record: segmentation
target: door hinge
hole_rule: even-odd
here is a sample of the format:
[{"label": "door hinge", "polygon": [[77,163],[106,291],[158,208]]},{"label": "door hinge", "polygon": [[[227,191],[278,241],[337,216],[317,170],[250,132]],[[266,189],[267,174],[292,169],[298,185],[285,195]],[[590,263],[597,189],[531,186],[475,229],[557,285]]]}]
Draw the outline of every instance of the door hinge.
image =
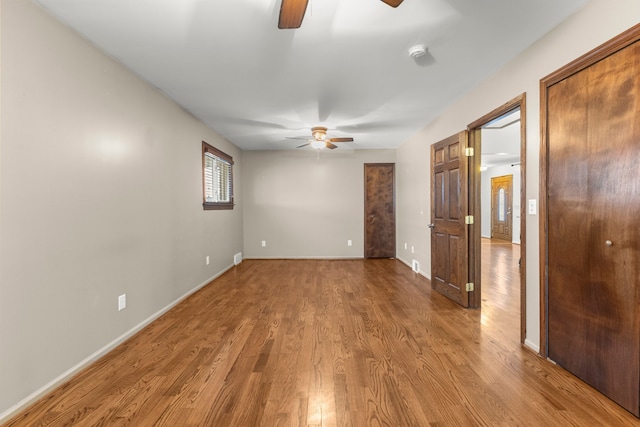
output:
[{"label": "door hinge", "polygon": [[474,148],[472,147],[466,147],[465,150],[465,156],[468,157],[473,157],[474,155]]},{"label": "door hinge", "polygon": [[468,215],[470,216],[465,216],[465,224],[468,225],[474,224],[474,216],[472,215]]},{"label": "door hinge", "polygon": [[468,283],[466,283],[466,290],[467,292],[471,292],[474,291],[474,283],[472,282]]}]

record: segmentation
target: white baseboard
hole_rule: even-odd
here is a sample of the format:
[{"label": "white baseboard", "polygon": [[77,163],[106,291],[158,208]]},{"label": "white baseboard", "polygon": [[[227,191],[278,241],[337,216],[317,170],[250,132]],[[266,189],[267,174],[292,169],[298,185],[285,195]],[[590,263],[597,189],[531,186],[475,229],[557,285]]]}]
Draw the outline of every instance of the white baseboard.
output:
[{"label": "white baseboard", "polygon": [[539,355],[540,351],[539,345],[538,345],[527,339],[525,339],[524,345],[525,345],[533,350],[537,353],[538,353]]},{"label": "white baseboard", "polygon": [[[408,261],[402,258],[398,257],[395,258],[400,261],[404,264],[411,269],[412,269],[412,261]],[[423,270],[420,269],[417,273],[423,276],[429,280],[431,280],[430,275],[426,274]]]},{"label": "white baseboard", "polygon": [[403,259],[399,257],[395,258],[400,261],[404,264],[410,268],[412,267],[411,262]]},{"label": "white baseboard", "polygon": [[58,387],[78,373],[108,353],[177,305],[188,297],[202,288],[220,276],[233,267],[232,264],[197,286],[193,289],[150,316],[134,327],[95,352],[48,383],[46,384],[0,414],[0,424],[7,421],[51,391]]},{"label": "white baseboard", "polygon": [[352,260],[363,259],[363,256],[248,256],[243,259],[252,260]]}]

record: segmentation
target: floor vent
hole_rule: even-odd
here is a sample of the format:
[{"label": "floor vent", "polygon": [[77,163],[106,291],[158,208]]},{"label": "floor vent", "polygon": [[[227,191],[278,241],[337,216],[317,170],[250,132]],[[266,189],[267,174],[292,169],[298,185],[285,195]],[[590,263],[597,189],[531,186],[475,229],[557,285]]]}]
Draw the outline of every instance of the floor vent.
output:
[{"label": "floor vent", "polygon": [[241,263],[242,261],[242,253],[240,252],[234,255],[234,265],[237,265]]}]

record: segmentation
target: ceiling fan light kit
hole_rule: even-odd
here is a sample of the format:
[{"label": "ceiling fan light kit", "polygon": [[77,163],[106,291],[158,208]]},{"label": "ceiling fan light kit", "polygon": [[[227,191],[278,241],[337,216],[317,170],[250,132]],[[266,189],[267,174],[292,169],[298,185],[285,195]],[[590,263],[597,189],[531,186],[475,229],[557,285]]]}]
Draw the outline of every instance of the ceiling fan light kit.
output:
[{"label": "ceiling fan light kit", "polygon": [[321,140],[315,140],[310,143],[311,147],[315,149],[320,149],[325,148],[326,144],[325,141]]}]

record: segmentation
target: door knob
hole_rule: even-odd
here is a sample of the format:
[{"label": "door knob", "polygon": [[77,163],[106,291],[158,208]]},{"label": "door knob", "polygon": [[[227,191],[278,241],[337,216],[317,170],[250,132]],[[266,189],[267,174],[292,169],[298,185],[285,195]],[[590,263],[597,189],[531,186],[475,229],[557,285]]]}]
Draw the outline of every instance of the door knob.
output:
[{"label": "door knob", "polygon": [[607,247],[609,247],[613,246],[613,242],[610,240],[606,240],[605,244],[606,244]]},{"label": "door knob", "polygon": [[435,228],[435,224],[432,223],[427,225],[429,227],[427,228],[433,229]]}]

